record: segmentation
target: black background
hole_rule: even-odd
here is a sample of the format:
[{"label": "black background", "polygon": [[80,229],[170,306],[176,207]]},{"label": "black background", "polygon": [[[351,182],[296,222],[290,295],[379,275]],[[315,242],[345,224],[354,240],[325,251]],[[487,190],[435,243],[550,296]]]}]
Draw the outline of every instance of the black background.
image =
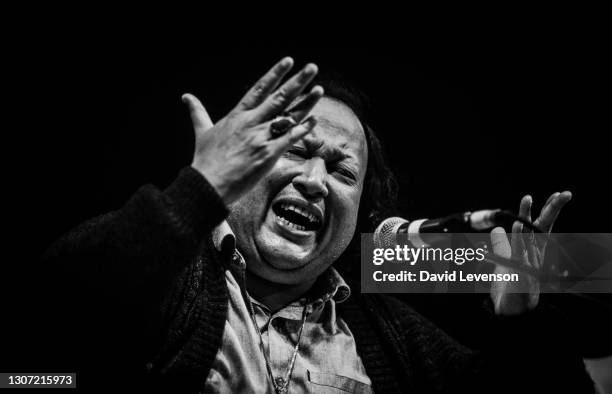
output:
[{"label": "black background", "polygon": [[[90,26],[86,17],[74,22],[25,25],[10,31],[5,91],[11,104],[7,116],[15,119],[5,131],[5,159],[8,230],[5,265],[7,313],[26,322],[36,301],[28,299],[28,285],[35,258],[56,238],[87,218],[119,208],[142,183],[166,186],[191,159],[194,142],[189,117],[179,98],[184,91],[198,95],[215,121],[229,111],[249,85],[285,54],[294,57],[298,66],[315,61],[322,70],[336,70],[370,96],[372,125],[381,138],[400,183],[400,201],[405,218],[435,217],[462,211],[496,207],[516,210],[523,194],[533,194],[537,210],[554,191],[571,190],[575,196],[555,225],[556,232],[607,232],[610,228],[608,114],[610,87],[608,49],[598,24],[526,27],[514,22],[499,30],[432,26],[419,29],[397,29],[386,35],[363,34],[348,32],[303,40],[242,33],[238,39],[229,39],[231,27],[199,33],[132,24],[117,26],[111,21]],[[457,323],[464,312],[444,310],[441,323],[462,336],[473,330],[471,322]],[[454,305],[462,302],[460,296],[453,296]]]},{"label": "black background", "polygon": [[90,36],[62,36],[51,39],[42,36],[18,76],[27,95],[19,102],[26,111],[13,134],[23,138],[29,153],[14,164],[20,176],[16,190],[30,204],[28,226],[35,223],[36,253],[51,240],[86,218],[119,207],[139,185],[151,182],[161,186],[167,185],[181,167],[190,163],[193,147],[193,137],[188,116],[179,98],[182,92],[197,93],[214,119],[218,119],[232,108],[248,86],[280,57],[291,54],[299,65],[315,61],[323,70],[333,69],[360,87],[371,98],[373,126],[382,139],[401,186],[401,202],[406,218],[435,217],[459,211],[498,207],[516,210],[522,194],[532,193],[537,210],[554,191],[571,190],[575,196],[557,223],[556,232],[605,232],[607,225],[608,144],[603,99],[609,86],[604,51],[595,42],[531,39],[514,42],[463,39],[429,47],[409,37],[351,46],[331,45],[329,40],[307,46],[261,41],[228,47],[192,48],[144,35],[113,37],[99,36],[92,32]]}]

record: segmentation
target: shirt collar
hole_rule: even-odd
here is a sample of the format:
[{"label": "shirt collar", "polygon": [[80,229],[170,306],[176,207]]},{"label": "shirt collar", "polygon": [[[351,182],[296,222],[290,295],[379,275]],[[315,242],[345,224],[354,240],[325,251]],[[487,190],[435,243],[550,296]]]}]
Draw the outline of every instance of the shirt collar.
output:
[{"label": "shirt collar", "polygon": [[[308,299],[313,302],[318,300],[327,301],[332,298],[337,304],[343,302],[351,295],[351,289],[334,267],[329,267],[325,272],[318,277],[314,285],[309,291],[307,295]],[[213,244],[219,253],[231,255],[237,254],[241,257],[240,253],[236,250],[236,237],[226,220],[214,229],[212,233]]]},{"label": "shirt collar", "polygon": [[236,247],[235,235],[234,234],[226,220],[224,220],[221,224],[214,229],[212,233],[213,243],[217,251],[223,253],[229,252],[233,253],[235,251]]},{"label": "shirt collar", "polygon": [[329,267],[324,273],[319,276],[312,287],[307,294],[309,301],[315,301],[320,300],[325,302],[332,298],[337,303],[343,302],[351,295],[351,289],[334,267]]}]

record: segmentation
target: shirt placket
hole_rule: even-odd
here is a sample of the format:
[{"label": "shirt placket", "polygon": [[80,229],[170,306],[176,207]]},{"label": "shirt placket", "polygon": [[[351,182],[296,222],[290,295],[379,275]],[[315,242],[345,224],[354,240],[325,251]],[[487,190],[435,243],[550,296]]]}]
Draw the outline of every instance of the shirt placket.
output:
[{"label": "shirt placket", "polygon": [[[265,349],[268,355],[272,371],[275,379],[279,385],[283,385],[281,379],[285,379],[289,369],[301,323],[303,309],[303,305],[298,302],[291,305],[273,314],[262,305],[254,301],[256,308],[256,320],[261,331]],[[308,304],[307,309],[308,315],[312,310],[312,306]],[[303,332],[302,341],[307,330],[307,324]],[[293,378],[297,374],[294,371]]]},{"label": "shirt placket", "polygon": [[289,367],[290,358],[292,357],[292,348],[287,343],[279,331],[277,325],[284,323],[280,320],[284,318],[277,316],[273,316],[268,327],[268,335],[270,347],[270,361],[274,376],[278,383],[283,384]]}]

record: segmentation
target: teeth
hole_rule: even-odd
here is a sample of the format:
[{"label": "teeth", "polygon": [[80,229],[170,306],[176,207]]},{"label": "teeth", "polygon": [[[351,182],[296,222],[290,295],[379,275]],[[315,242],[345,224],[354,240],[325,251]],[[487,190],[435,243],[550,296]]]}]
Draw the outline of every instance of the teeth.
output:
[{"label": "teeth", "polygon": [[304,226],[298,225],[288,221],[286,219],[277,216],[277,220],[282,224],[290,228],[296,229],[301,231],[305,231],[306,228]]},{"label": "teeth", "polygon": [[286,210],[290,210],[295,212],[303,216],[308,219],[311,223],[315,223],[318,222],[317,218],[312,214],[302,208],[299,207],[291,204],[285,203],[284,202],[281,206],[282,209]]}]

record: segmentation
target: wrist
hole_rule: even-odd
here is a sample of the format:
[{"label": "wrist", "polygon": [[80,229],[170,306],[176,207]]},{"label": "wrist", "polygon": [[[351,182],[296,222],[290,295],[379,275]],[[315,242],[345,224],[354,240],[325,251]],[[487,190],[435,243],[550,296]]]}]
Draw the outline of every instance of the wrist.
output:
[{"label": "wrist", "polygon": [[218,175],[216,171],[208,170],[209,166],[202,165],[198,163],[194,160],[190,167],[197,171],[200,175],[204,177],[210,186],[214,189],[216,193],[226,206],[230,203],[228,196],[228,189]]},{"label": "wrist", "polygon": [[197,234],[207,231],[211,225],[214,227],[226,217],[228,213],[226,206],[207,179],[197,170],[192,167],[185,167],[179,174],[176,180],[166,188],[165,193],[169,197],[172,204],[174,216],[178,219],[177,222],[186,228],[192,229]]}]

